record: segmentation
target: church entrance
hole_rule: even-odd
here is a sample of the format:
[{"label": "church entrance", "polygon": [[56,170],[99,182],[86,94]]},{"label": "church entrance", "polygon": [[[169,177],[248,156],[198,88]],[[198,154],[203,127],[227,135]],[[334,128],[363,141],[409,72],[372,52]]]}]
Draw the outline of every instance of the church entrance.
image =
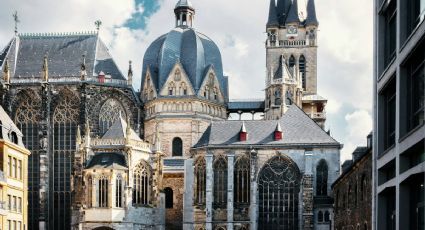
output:
[{"label": "church entrance", "polygon": [[259,195],[259,218],[258,229],[261,230],[298,230],[298,207],[301,175],[297,166],[290,158],[284,155],[280,155],[273,158],[266,163],[261,170],[258,177]]}]

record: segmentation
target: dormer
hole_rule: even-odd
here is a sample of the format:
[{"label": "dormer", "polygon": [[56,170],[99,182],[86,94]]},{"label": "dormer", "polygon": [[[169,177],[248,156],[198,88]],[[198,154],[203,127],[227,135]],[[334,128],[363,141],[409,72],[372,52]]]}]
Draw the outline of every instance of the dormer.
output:
[{"label": "dormer", "polygon": [[182,65],[178,60],[177,62],[172,69],[169,74],[167,80],[163,86],[163,87],[160,92],[161,97],[162,96],[177,96],[182,97],[187,96],[191,96],[195,94],[195,92],[189,79],[187,74],[184,69]]},{"label": "dormer", "polygon": [[245,126],[245,124],[243,121],[241,129],[239,133],[239,141],[246,141],[247,139],[247,134],[248,136],[247,130]]},{"label": "dormer", "polygon": [[281,122],[278,122],[276,128],[274,132],[274,139],[275,141],[282,140],[283,133],[282,130],[280,123]]}]

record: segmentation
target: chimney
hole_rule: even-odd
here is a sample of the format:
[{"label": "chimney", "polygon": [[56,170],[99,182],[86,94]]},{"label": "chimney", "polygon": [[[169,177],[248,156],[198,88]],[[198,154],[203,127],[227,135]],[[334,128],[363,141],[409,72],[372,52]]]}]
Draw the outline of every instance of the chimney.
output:
[{"label": "chimney", "polygon": [[247,132],[244,121],[242,124],[242,125],[239,135],[239,140],[242,141],[246,141],[247,139]]},{"label": "chimney", "polygon": [[279,121],[278,120],[276,128],[274,132],[274,139],[275,141],[282,140],[282,129]]}]

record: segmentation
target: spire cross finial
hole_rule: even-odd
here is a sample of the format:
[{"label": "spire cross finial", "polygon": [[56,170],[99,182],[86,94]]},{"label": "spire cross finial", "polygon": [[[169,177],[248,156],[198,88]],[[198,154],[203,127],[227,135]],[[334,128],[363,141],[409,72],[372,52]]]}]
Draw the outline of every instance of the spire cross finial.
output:
[{"label": "spire cross finial", "polygon": [[18,23],[20,22],[19,20],[17,11],[15,11],[12,16],[13,16],[13,17],[15,24],[15,35],[19,34],[18,33]]},{"label": "spire cross finial", "polygon": [[100,27],[102,24],[102,22],[100,20],[96,20],[95,23],[97,32],[99,33]]}]

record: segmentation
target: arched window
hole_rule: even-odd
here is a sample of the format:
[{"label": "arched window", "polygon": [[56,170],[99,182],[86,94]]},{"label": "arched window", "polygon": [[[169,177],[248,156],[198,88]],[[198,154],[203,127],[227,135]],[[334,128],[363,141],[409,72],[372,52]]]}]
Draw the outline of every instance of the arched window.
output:
[{"label": "arched window", "polygon": [[330,222],[330,212],[329,211],[325,211],[324,217],[324,221],[326,222]]},{"label": "arched window", "polygon": [[64,90],[58,96],[54,103],[57,105],[54,110],[53,116],[52,141],[53,152],[50,161],[51,162],[49,174],[50,179],[53,183],[49,185],[53,191],[52,195],[49,199],[50,211],[51,209],[50,217],[51,229],[67,229],[71,224],[71,214],[69,211],[71,207],[71,172],[73,168],[73,157],[75,153],[76,133],[80,112],[79,104],[79,99],[72,91]]},{"label": "arched window", "polygon": [[181,72],[178,68],[175,72],[174,80],[176,81],[180,81],[181,79]]},{"label": "arched window", "polygon": [[143,160],[137,164],[134,170],[133,175],[133,205],[136,206],[142,206],[150,204],[151,188],[151,169],[149,165],[144,161]]},{"label": "arched window", "polygon": [[195,175],[195,202],[193,202],[197,205],[203,205],[205,204],[206,186],[206,165],[204,157],[200,157],[195,163],[194,173]]},{"label": "arched window", "polygon": [[111,127],[114,122],[119,119],[120,115],[123,116],[123,119],[126,119],[125,111],[121,103],[115,99],[111,98],[105,101],[102,106],[99,112],[99,135],[101,135],[105,134],[107,130]]},{"label": "arched window", "polygon": [[234,202],[237,204],[249,204],[250,200],[250,162],[248,157],[244,156],[243,156],[236,160],[234,171]]},{"label": "arched window", "polygon": [[176,87],[174,82],[170,82],[168,89],[168,95],[171,96],[176,94]]},{"label": "arched window", "polygon": [[93,189],[92,190],[93,184],[93,180],[92,176],[88,176],[87,181],[88,179],[87,188],[87,199],[86,201],[87,205],[89,208],[92,207],[93,197],[93,193],[92,195]]},{"label": "arched window", "polygon": [[321,196],[326,196],[327,194],[327,189],[328,171],[328,167],[326,161],[323,159],[319,161],[319,162],[316,169],[316,195]]},{"label": "arched window", "polygon": [[169,187],[168,187],[164,189],[165,197],[165,207],[168,208],[173,208],[173,190]]},{"label": "arched window", "polygon": [[224,156],[218,156],[216,160],[215,159],[213,167],[214,169],[214,201],[214,207],[217,208],[226,208],[227,202],[227,162]]},{"label": "arched window", "polygon": [[295,69],[295,59],[293,55],[291,55],[288,61],[289,70],[292,76],[293,77],[294,77]]},{"label": "arched window", "polygon": [[115,206],[118,207],[123,207],[123,180],[121,175],[119,174],[116,179],[116,197],[115,202],[116,202]]},{"label": "arched window", "polygon": [[280,89],[277,89],[274,94],[275,98],[275,103],[273,104],[277,105],[281,105],[281,93]]},{"label": "arched window", "polygon": [[323,222],[323,213],[324,212],[320,211],[318,213],[318,222],[321,223]]},{"label": "arched window", "polygon": [[306,60],[304,56],[302,54],[299,59],[299,70],[301,75],[302,83],[302,87],[305,91],[306,87]]},{"label": "arched window", "polygon": [[262,230],[271,229],[298,229],[298,200],[300,188],[300,183],[301,177],[300,172],[296,164],[288,157],[284,155],[279,155],[266,162],[265,164],[259,173],[258,180],[259,206],[259,214],[258,229]]},{"label": "arched window", "polygon": [[99,178],[98,183],[98,207],[108,207],[108,184],[109,186],[108,178],[105,176],[103,176]]},{"label": "arched window", "polygon": [[172,142],[172,156],[183,156],[183,143],[181,138],[177,137],[175,137]]},{"label": "arched window", "polygon": [[363,228],[363,230],[368,230],[368,226],[367,223],[364,223]]}]

